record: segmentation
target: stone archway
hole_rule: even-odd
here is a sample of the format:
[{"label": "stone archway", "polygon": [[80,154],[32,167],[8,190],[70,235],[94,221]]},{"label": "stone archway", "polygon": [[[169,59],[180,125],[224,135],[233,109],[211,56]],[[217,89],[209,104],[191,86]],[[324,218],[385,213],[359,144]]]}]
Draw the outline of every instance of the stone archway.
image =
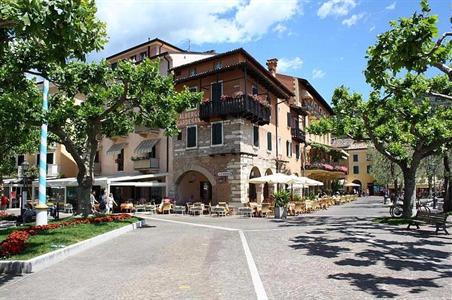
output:
[{"label": "stone archway", "polygon": [[[270,196],[273,191],[273,186],[271,186],[267,183],[264,184],[263,193],[264,201],[268,201],[270,200]],[[265,175],[272,175],[273,173],[271,169],[269,168],[265,171]]]},{"label": "stone archway", "polygon": [[[256,184],[249,184],[248,192],[248,196],[250,203],[251,201],[256,202],[257,200],[257,189]],[[250,172],[249,179],[255,178],[257,177],[261,177],[261,174],[258,168],[257,167],[253,167]]]},{"label": "stone archway", "polygon": [[356,179],[357,180],[353,180],[352,183],[359,184],[359,187],[355,187],[351,190],[354,190],[355,188],[359,191],[357,192],[361,192],[362,190],[362,184],[360,180]]},{"label": "stone archway", "polygon": [[175,177],[176,199],[178,203],[183,204],[189,202],[202,202],[206,204],[210,202],[215,198],[214,189],[217,183],[213,175],[209,171],[202,167],[197,165],[193,165],[179,171]]}]

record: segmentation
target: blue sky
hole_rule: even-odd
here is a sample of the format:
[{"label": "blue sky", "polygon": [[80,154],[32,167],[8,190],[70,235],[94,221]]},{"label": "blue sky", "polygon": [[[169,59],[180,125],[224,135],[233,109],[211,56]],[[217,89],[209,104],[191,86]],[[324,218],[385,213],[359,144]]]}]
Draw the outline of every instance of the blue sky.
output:
[{"label": "blue sky", "polygon": [[[308,79],[329,103],[335,88],[343,84],[366,95],[370,92],[362,72],[366,65],[365,50],[376,41],[376,36],[389,28],[388,21],[405,16],[410,16],[415,10],[419,10],[419,0],[221,0],[217,1],[185,0],[166,1],[162,0],[97,0],[99,18],[106,22],[110,40],[105,50],[92,56],[96,59],[110,55],[143,42],[150,38],[158,37],[185,49],[196,51],[214,50],[222,52],[236,48],[243,47],[264,65],[267,59],[275,57],[279,59],[279,72]],[[449,20],[452,9],[452,0],[429,0],[433,13],[439,15],[439,23],[440,33],[450,29]]]}]

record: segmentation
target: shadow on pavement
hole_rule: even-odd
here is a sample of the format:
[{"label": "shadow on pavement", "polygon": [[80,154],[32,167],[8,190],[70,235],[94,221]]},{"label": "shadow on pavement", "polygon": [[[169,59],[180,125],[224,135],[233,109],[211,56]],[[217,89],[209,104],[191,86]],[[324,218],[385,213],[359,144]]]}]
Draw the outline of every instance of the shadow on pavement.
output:
[{"label": "shadow on pavement", "polygon": [[[439,279],[452,277],[451,251],[452,239],[446,235],[435,235],[433,229],[425,227],[426,230],[406,230],[404,224],[400,227],[373,223],[372,218],[311,216],[303,218],[293,219],[279,225],[284,227],[297,226],[313,226],[313,230],[308,230],[305,234],[297,236],[290,240],[290,247],[296,250],[304,250],[307,255],[329,258],[336,266],[347,266],[364,268],[373,267],[369,269],[361,269],[362,273],[356,272],[329,274],[327,279],[345,281],[365,292],[377,297],[387,297],[391,298],[405,296],[409,293],[413,294],[420,293],[432,288],[448,288],[435,281]],[[373,268],[381,270],[386,274],[391,270],[392,277],[381,277],[372,272]],[[420,276],[416,277],[415,272],[408,278],[406,271],[420,271],[425,272]],[[404,271],[404,275],[397,273]],[[399,294],[403,290],[403,295]]]}]

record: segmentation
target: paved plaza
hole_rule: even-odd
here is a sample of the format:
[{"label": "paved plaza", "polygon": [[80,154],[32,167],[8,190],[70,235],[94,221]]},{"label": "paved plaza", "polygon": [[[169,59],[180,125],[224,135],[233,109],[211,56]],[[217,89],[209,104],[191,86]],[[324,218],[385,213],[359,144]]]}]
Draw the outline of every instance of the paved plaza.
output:
[{"label": "paved plaza", "polygon": [[114,239],[101,245],[71,257],[40,272],[23,276],[1,276],[0,299],[225,299],[371,299],[378,298],[417,299],[449,299],[452,292],[452,237],[443,234],[434,235],[434,229],[424,225],[420,231],[408,231],[403,227],[376,224],[371,221],[373,217],[388,215],[388,209],[383,207],[381,197],[367,197],[344,205],[331,207],[326,210],[281,221],[257,218],[192,216],[156,215],[147,216],[147,226]]}]

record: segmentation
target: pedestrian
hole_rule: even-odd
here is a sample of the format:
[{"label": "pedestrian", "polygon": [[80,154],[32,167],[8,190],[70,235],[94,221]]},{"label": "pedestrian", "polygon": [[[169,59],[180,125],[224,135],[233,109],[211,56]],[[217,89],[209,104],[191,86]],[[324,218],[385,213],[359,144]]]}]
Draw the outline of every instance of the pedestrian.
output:
[{"label": "pedestrian", "polygon": [[7,208],[7,207],[9,200],[7,196],[5,196],[2,192],[1,197],[1,210],[6,210]]},{"label": "pedestrian", "polygon": [[106,190],[100,198],[99,201],[99,209],[100,213],[104,214],[108,211],[107,206],[107,195]]},{"label": "pedestrian", "polygon": [[117,203],[115,201],[112,193],[110,193],[107,199],[107,213],[113,213],[113,210],[115,204],[117,207]]},{"label": "pedestrian", "polygon": [[95,190],[94,192],[93,190],[90,196],[91,209],[92,213],[96,213],[95,204],[99,202],[97,201],[95,196],[96,194]]}]

